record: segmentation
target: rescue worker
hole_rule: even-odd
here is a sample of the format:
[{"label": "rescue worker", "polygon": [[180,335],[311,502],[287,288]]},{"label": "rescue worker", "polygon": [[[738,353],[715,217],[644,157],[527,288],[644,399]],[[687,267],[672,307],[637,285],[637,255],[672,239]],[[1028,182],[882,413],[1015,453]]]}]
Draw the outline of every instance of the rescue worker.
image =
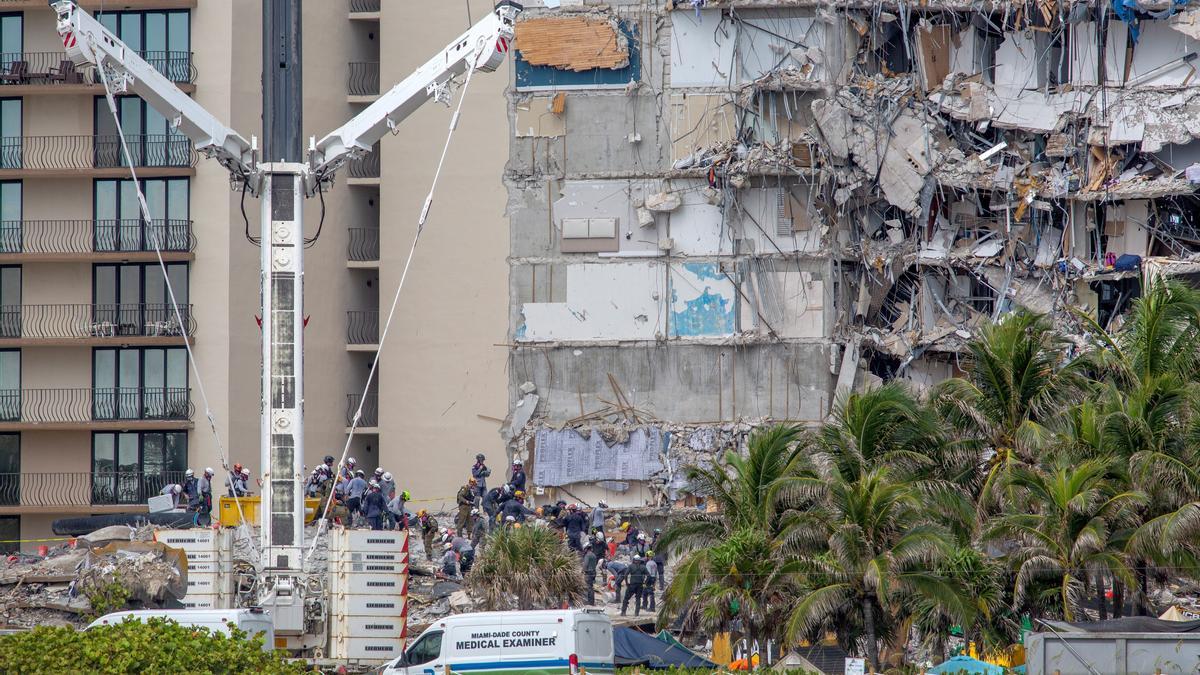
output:
[{"label": "rescue worker", "polygon": [[184,480],[182,484],[183,490],[182,494],[184,503],[189,507],[194,507],[198,502],[198,492],[196,488],[197,482],[193,470],[189,468],[185,471]]},{"label": "rescue worker", "polygon": [[453,578],[457,576],[457,557],[451,543],[444,544],[444,552],[442,558],[442,565],[441,574],[446,577]]},{"label": "rescue worker", "polygon": [[160,491],[160,495],[170,495],[172,498],[172,509],[178,508],[181,495],[183,491],[182,485],[178,484],[168,484]]},{"label": "rescue worker", "polygon": [[631,548],[634,555],[645,557],[647,556],[648,546],[645,533],[638,533],[638,534],[633,543]]},{"label": "rescue worker", "polygon": [[197,508],[197,524],[203,527],[211,526],[212,497],[212,479],[214,475],[214,470],[210,467],[206,467],[203,476],[197,480],[197,489],[199,496],[199,502]]},{"label": "rescue worker", "polygon": [[[243,496],[248,496],[253,493],[250,489],[251,483],[251,475],[249,469],[244,467],[241,471],[242,483],[244,494]],[[259,485],[261,486],[261,480]]]},{"label": "rescue worker", "polygon": [[635,611],[635,616],[639,615],[642,608],[643,598],[643,589],[647,576],[647,571],[644,559],[640,556],[635,556],[626,573],[626,588],[621,607],[621,615],[625,617],[630,598],[634,599]]},{"label": "rescue worker", "polygon": [[476,481],[476,495],[477,503],[482,501],[482,497],[487,493],[486,480],[491,474],[491,470],[485,464],[485,457],[482,453],[478,453],[475,457],[476,461],[471,470],[471,475]]},{"label": "rescue worker", "polygon": [[411,497],[409,491],[405,490],[400,492],[388,502],[388,510],[396,529],[404,530],[408,530],[408,515],[406,509],[406,503]]},{"label": "rescue worker", "polygon": [[589,547],[595,552],[598,557],[607,558],[608,544],[604,535],[603,531],[596,531],[593,536]]},{"label": "rescue worker", "polygon": [[597,566],[599,559],[593,551],[589,550],[585,555],[583,559],[583,569],[585,584],[587,591],[587,605],[595,605],[595,583]]},{"label": "rescue worker", "polygon": [[472,509],[471,516],[470,533],[470,537],[473,548],[478,549],[487,534],[488,528],[488,524],[480,513],[478,509]]},{"label": "rescue worker", "polygon": [[504,520],[502,525],[507,529],[511,529],[519,527],[515,517],[510,515],[511,516],[503,516]]},{"label": "rescue worker", "polygon": [[364,472],[361,470],[357,470],[347,486],[346,491],[346,505],[350,513],[351,523],[352,527],[356,520],[357,522],[361,506],[361,499],[366,492],[369,486],[364,477]]},{"label": "rescue worker", "polygon": [[[391,473],[385,471],[378,482],[380,486],[380,492],[384,499],[386,504],[390,504],[393,498],[395,490],[395,486]],[[385,509],[382,518],[383,529],[390,530],[395,529],[395,519],[390,509]]]},{"label": "rescue worker", "polygon": [[658,587],[660,591],[665,589],[665,574],[667,557],[666,548],[659,548],[656,543],[653,547],[654,553],[652,553],[658,571],[657,580]]},{"label": "rescue worker", "polygon": [[232,497],[236,496],[241,498],[245,493],[244,485],[242,482],[242,465],[239,463],[235,463],[229,473],[229,477],[227,485],[227,496]]},{"label": "rescue worker", "polygon": [[519,456],[513,459],[512,470],[512,476],[509,483],[512,487],[513,492],[525,490],[526,481],[526,477],[523,465],[523,461]]},{"label": "rescue worker", "polygon": [[450,542],[454,550],[457,554],[461,575],[464,577],[468,574],[473,564],[474,558],[474,548],[470,540],[458,533],[451,537]]},{"label": "rescue worker", "polygon": [[535,514],[533,510],[527,508],[524,504],[525,496],[524,492],[518,490],[514,494],[513,499],[509,500],[505,503],[503,512],[506,518],[511,517],[518,523],[524,522],[527,516]]},{"label": "rescue worker", "polygon": [[587,517],[581,512],[576,504],[573,503],[567,506],[567,514],[563,520],[564,529],[566,533],[568,546],[573,550],[583,552],[583,543],[581,539],[587,528]]},{"label": "rescue worker", "polygon": [[599,530],[603,530],[605,525],[607,504],[604,500],[599,500],[596,507],[591,512],[590,517],[589,526],[592,531]]},{"label": "rescue worker", "polygon": [[608,561],[601,561],[606,571],[612,574],[615,593],[614,601],[620,603],[622,587],[626,579],[626,575],[630,564],[624,562],[613,560]]},{"label": "rescue worker", "polygon": [[503,485],[487,491],[482,500],[482,508],[488,522],[489,531],[495,528],[496,516],[499,511],[499,502],[501,498],[503,490]]},{"label": "rescue worker", "polygon": [[660,572],[656,562],[653,557],[654,551],[648,551],[645,564],[647,572],[647,578],[644,587],[645,607],[651,612],[656,612],[656,606],[655,585]]},{"label": "rescue worker", "polygon": [[361,507],[365,515],[367,523],[372,530],[379,530],[383,529],[382,522],[382,518],[387,509],[387,504],[383,496],[379,485],[376,481],[372,481],[369,485],[368,491],[362,499],[362,503]]},{"label": "rescue worker", "polygon": [[305,487],[306,496],[310,498],[314,498],[318,496],[321,480],[321,474],[320,467],[314,468],[307,480]]},{"label": "rescue worker", "polygon": [[425,509],[421,509],[418,513],[418,522],[422,536],[426,554],[428,561],[433,562],[433,545],[435,536],[438,531],[438,523]]},{"label": "rescue worker", "polygon": [[470,511],[475,504],[477,480],[472,476],[465,485],[461,487],[456,496],[456,501],[458,509],[455,521],[455,528],[464,532],[467,528]]}]

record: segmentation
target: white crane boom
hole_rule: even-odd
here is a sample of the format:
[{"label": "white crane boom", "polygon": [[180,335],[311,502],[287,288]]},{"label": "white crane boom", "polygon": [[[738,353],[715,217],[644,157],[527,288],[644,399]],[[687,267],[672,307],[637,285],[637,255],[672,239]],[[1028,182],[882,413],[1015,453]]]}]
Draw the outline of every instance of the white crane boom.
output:
[{"label": "white crane boom", "polygon": [[350,159],[371,152],[375,143],[431,98],[449,103],[448,80],[470,68],[484,72],[493,72],[503,61],[513,42],[515,18],[523,9],[521,5],[510,0],[502,0],[497,7],[444,49],[342,126],[315,143],[310,141],[309,160],[311,182],[307,189],[311,195],[318,183],[329,180],[338,167]]},{"label": "white crane boom", "polygon": [[258,194],[256,147],[238,133],[222,123],[86,12],[69,0],[52,3],[58,18],[57,31],[62,38],[66,53],[77,66],[93,66],[104,69],[118,90],[138,95],[171,122],[172,126],[189,138],[199,152],[216,160],[242,182],[250,186],[252,194]]}]

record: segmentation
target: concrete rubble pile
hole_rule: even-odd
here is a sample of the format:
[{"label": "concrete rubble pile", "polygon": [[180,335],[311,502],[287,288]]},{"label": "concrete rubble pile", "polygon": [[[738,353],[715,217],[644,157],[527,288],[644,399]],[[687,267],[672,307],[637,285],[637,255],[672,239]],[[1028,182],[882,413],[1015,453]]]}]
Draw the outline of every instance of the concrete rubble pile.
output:
[{"label": "concrete rubble pile", "polygon": [[145,542],[145,533],[125,525],[103,529],[73,542],[48,549],[45,556],[24,554],[14,555],[0,562],[0,625],[11,627],[31,627],[39,625],[62,625],[85,626],[96,612],[90,598],[107,592],[113,584],[121,585],[128,596],[125,604],[130,608],[179,607],[177,600],[186,594],[187,583],[185,558],[182,552],[153,542]]},{"label": "concrete rubble pile", "polygon": [[[920,392],[960,371],[960,358],[981,327],[1018,307],[1047,314],[1079,350],[1090,341],[1079,313],[1113,331],[1145,284],[1161,276],[1200,281],[1200,0],[1028,0],[822,3],[808,0],[589,1],[529,2],[521,20],[509,104],[513,134],[505,177],[510,225],[510,414],[501,428],[510,458],[524,458],[540,502],[557,499],[657,510],[701,504],[687,495],[680,469],[742,446],[749,429],[776,420],[818,423],[846,390],[901,379]],[[549,49],[554,40],[595,40],[602,28],[613,46],[598,63],[595,50]],[[522,49],[553,56],[527,61]]]}]

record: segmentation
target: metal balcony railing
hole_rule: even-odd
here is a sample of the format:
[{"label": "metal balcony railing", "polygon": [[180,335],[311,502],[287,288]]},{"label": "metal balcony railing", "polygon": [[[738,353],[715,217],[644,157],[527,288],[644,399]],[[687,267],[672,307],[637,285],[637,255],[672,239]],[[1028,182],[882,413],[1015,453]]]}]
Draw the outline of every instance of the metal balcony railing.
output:
[{"label": "metal balcony railing", "polygon": [[377,12],[381,11],[381,0],[350,0],[350,12],[355,13],[364,13]]},{"label": "metal balcony railing", "polygon": [[0,221],[0,253],[61,254],[103,252],[151,252],[157,246],[161,252],[188,252],[194,249],[196,241],[192,233],[192,222],[188,220],[154,220],[148,225],[139,219],[117,220],[29,220]]},{"label": "metal balcony railing", "polygon": [[[81,170],[124,167],[129,165],[124,161],[119,135],[97,135],[0,137],[0,169],[49,170]],[[177,134],[125,135],[133,161],[136,167],[193,167],[197,160],[197,154],[188,138]]]},{"label": "metal balcony railing", "polygon": [[349,62],[348,95],[378,95],[380,87],[380,62]]},{"label": "metal balcony railing", "polygon": [[371,152],[363,157],[351,159],[348,163],[349,177],[354,178],[376,178],[380,177],[380,147],[378,143],[374,145]]},{"label": "metal balcony railing", "polygon": [[346,425],[351,426],[355,413],[358,409],[360,402],[362,402],[362,412],[358,423],[358,427],[373,427],[378,426],[378,394],[367,394],[364,399],[363,394],[349,394],[347,398]]},{"label": "metal balcony railing", "polygon": [[346,339],[348,344],[364,345],[369,344],[377,344],[379,340],[379,312],[375,310],[365,310],[361,311],[347,311],[347,330]]},{"label": "metal balcony railing", "polygon": [[121,504],[144,504],[148,498],[158,495],[166,485],[184,483],[185,471],[148,471],[126,470],[118,471],[31,473],[0,473],[0,506],[57,507],[63,508]]},{"label": "metal balcony railing", "polygon": [[46,339],[120,337],[133,336],[156,337],[175,337],[194,334],[195,324],[190,305],[180,305],[183,327],[170,304],[140,303],[136,304],[52,304],[0,306],[0,338]]},{"label": "metal balcony railing", "polygon": [[44,424],[63,423],[86,423],[94,421],[127,420],[189,420],[194,412],[188,388],[162,387],[130,388],[99,387],[93,388],[19,389],[0,389],[0,421]]},{"label": "metal balcony railing", "polygon": [[349,228],[349,241],[347,255],[349,261],[378,261],[380,257],[380,233],[378,228]]},{"label": "metal balcony railing", "polygon": [[[78,68],[62,51],[52,52],[10,52],[0,53],[0,88],[4,85],[24,84],[29,85],[100,84],[93,66]],[[139,53],[144,60],[170,80],[177,83],[195,83],[198,73],[193,62],[192,53],[183,51],[145,51]]]}]

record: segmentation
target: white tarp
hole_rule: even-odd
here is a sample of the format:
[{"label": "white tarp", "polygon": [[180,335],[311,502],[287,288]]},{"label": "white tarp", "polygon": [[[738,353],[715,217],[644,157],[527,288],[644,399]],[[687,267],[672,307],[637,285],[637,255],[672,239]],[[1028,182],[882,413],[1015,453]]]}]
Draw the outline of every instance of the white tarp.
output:
[{"label": "white tarp", "polygon": [[627,442],[608,445],[600,434],[593,429],[587,439],[571,429],[560,430],[542,429],[536,433],[535,456],[532,483],[539,486],[560,486],[575,483],[611,480],[630,481],[644,481],[664,470],[661,454],[664,446],[662,430],[652,427],[630,430]]}]

